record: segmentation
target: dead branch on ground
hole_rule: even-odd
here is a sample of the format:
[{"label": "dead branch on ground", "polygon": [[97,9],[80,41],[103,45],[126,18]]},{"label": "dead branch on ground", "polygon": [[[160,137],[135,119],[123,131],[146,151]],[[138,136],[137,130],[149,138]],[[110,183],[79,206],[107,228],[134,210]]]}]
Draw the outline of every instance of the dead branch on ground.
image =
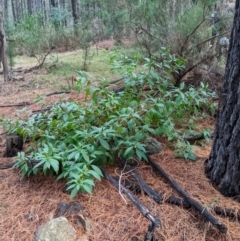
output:
[{"label": "dead branch on ground", "polygon": [[47,96],[55,95],[64,94],[68,94],[72,92],[69,91],[57,91],[50,93],[43,95],[44,96],[48,97]]},{"label": "dead branch on ground", "polygon": [[13,168],[13,167],[16,163],[17,162],[13,162],[9,163],[6,163],[0,164],[0,170]]},{"label": "dead branch on ground", "polygon": [[125,77],[121,77],[121,78],[114,80],[108,83],[110,84],[108,86],[119,82],[125,79],[123,78]]},{"label": "dead branch on ground", "polygon": [[223,233],[226,233],[228,229],[226,225],[222,223],[218,220],[208,211],[206,207],[204,207],[199,203],[195,200],[179,186],[177,182],[170,176],[155,162],[152,159],[148,154],[146,154],[149,162],[155,170],[163,176],[171,185],[180,195],[184,197],[185,201],[186,201],[193,207],[210,222],[218,229]]},{"label": "dead branch on ground", "polygon": [[[205,137],[203,133],[200,134],[187,136],[184,135],[182,138],[183,140],[188,141],[194,141],[201,140],[205,139]],[[209,137],[212,138],[214,137],[214,133],[211,133]]]},{"label": "dead branch on ground", "polygon": [[20,103],[14,104],[4,105],[0,105],[0,108],[11,107],[16,107],[30,105],[33,103],[27,102],[22,102]]},{"label": "dead branch on ground", "polygon": [[130,191],[120,184],[111,176],[102,168],[100,167],[101,170],[104,176],[112,185],[118,189],[120,188],[123,193],[127,196],[138,209],[142,214],[145,217],[151,221],[154,226],[159,227],[160,227],[160,220],[152,215],[146,207],[138,200],[136,196],[131,193]]},{"label": "dead branch on ground", "polygon": [[125,159],[123,157],[119,157],[119,161],[120,161],[122,167],[124,166],[126,171],[130,172],[131,175],[136,179],[139,184],[141,190],[142,190],[150,197],[156,202],[159,204],[162,203],[163,199],[157,192],[150,188],[148,184],[128,165],[125,163],[127,163]]}]

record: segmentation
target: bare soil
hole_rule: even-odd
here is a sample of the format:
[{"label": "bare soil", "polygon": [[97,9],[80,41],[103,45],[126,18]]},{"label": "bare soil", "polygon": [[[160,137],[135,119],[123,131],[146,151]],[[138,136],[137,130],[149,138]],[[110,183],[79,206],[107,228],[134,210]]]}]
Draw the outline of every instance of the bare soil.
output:
[{"label": "bare soil", "polygon": [[[7,241],[34,241],[34,234],[38,227],[53,217],[57,212],[58,205],[60,201],[68,202],[77,201],[85,207],[83,215],[90,220],[92,227],[92,232],[86,235],[93,241],[143,241],[150,221],[144,218],[132,203],[126,197],[127,205],[116,190],[107,180],[97,181],[92,195],[80,193],[71,201],[68,194],[63,192],[65,184],[63,180],[57,181],[55,177],[47,177],[40,175],[22,179],[18,170],[13,169],[0,170],[0,240]],[[240,225],[238,220],[218,217],[220,221],[227,225],[229,233],[223,234],[203,219],[201,215],[192,209],[188,210],[165,203],[159,205],[143,194],[137,196],[146,205],[151,213],[161,219],[161,227],[156,229],[154,240],[159,241],[240,241]],[[164,151],[152,157],[167,172],[194,198],[211,211],[214,205],[225,208],[240,209],[240,204],[230,199],[223,197],[209,182],[204,173],[204,161],[209,155],[211,144],[199,148],[195,151],[199,159],[195,162],[188,161],[181,159],[176,159],[165,140],[161,140],[164,146]],[[41,104],[34,103],[38,94],[44,94],[55,91],[50,89],[26,89],[17,82],[5,84],[0,79],[0,105],[5,105],[29,102],[28,110],[33,111],[41,108]],[[137,172],[141,175],[152,188],[159,192],[164,193],[166,197],[172,194],[178,195],[167,182],[161,177],[147,163],[143,162],[136,167]],[[53,103],[59,100],[76,99],[83,102],[83,97],[72,92],[63,96],[53,95],[46,98],[47,103]],[[15,112],[23,107],[0,107],[0,116],[15,118],[26,113]],[[12,158],[4,158],[5,146],[5,131],[0,127],[0,163],[7,163],[12,162]],[[81,226],[77,224],[75,215],[67,215],[68,220],[73,224],[79,237],[85,234]],[[120,174],[121,170],[118,165],[105,167],[114,176]],[[209,127],[214,125],[214,120],[207,120],[202,124]]]}]

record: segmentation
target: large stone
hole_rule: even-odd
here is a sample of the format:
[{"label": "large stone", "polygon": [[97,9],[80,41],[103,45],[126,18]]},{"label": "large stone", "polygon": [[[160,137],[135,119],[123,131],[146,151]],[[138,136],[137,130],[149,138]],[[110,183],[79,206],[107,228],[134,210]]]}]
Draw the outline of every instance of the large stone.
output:
[{"label": "large stone", "polygon": [[64,217],[58,217],[60,218],[53,219],[46,223],[40,226],[36,232],[35,237],[35,241],[76,241],[76,232],[74,228],[69,224],[68,220]]},{"label": "large stone", "polygon": [[162,151],[163,149],[162,145],[157,140],[153,138],[147,138],[144,143],[146,145],[145,148],[148,154],[151,155],[156,154]]}]

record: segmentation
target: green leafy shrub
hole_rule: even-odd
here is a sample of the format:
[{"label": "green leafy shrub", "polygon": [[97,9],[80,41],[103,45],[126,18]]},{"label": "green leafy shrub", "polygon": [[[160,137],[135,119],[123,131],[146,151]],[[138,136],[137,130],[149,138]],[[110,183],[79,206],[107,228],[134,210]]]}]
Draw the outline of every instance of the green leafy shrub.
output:
[{"label": "green leafy shrub", "polygon": [[53,46],[54,33],[54,29],[52,25],[45,26],[41,23],[40,18],[41,20],[41,13],[33,15],[28,15],[20,20],[15,27],[15,31],[14,35],[17,51],[20,53],[26,54],[37,59],[39,65],[42,64],[45,59],[46,53],[50,52]]},{"label": "green leafy shrub", "polygon": [[183,134],[181,130],[193,125],[194,118],[199,116],[203,109],[212,109],[208,99],[214,96],[203,83],[199,89],[191,87],[187,89],[183,84],[178,88],[170,85],[168,81],[159,75],[160,69],[166,73],[170,71],[170,66],[176,64],[178,59],[171,57],[167,66],[164,62],[160,64],[149,59],[144,59],[144,64],[140,67],[137,62],[138,58],[132,59],[125,57],[118,61],[112,57],[113,70],[121,72],[124,76],[125,88],[123,92],[117,93],[104,87],[93,87],[87,73],[79,70],[79,77],[75,87],[80,91],[85,92],[87,103],[79,103],[74,101],[57,103],[48,110],[32,115],[27,119],[20,119],[16,121],[5,120],[5,127],[9,128],[9,133],[16,133],[31,141],[31,145],[27,148],[26,153],[20,152],[18,154],[16,167],[20,168],[23,175],[37,174],[41,170],[46,175],[57,174],[58,179],[65,178],[72,198],[80,191],[91,193],[94,185],[94,179],[100,180],[102,175],[100,169],[96,166],[113,163],[116,156],[122,155],[128,160],[136,156],[139,160],[146,159],[144,140],[149,136],[160,135],[166,137],[178,150],[177,154],[195,160],[190,144],[179,139]]}]

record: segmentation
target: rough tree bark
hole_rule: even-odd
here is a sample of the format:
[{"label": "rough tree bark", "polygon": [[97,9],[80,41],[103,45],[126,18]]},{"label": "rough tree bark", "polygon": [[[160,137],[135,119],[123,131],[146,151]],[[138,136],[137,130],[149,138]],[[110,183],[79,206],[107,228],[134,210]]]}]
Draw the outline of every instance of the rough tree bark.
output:
[{"label": "rough tree bark", "polygon": [[218,113],[216,121],[215,132],[212,149],[209,157],[206,163],[205,171],[211,182],[224,196],[232,197],[240,195],[240,139],[239,141],[240,133],[240,56],[240,0],[236,0],[234,20],[231,34],[230,43],[226,67]]}]

